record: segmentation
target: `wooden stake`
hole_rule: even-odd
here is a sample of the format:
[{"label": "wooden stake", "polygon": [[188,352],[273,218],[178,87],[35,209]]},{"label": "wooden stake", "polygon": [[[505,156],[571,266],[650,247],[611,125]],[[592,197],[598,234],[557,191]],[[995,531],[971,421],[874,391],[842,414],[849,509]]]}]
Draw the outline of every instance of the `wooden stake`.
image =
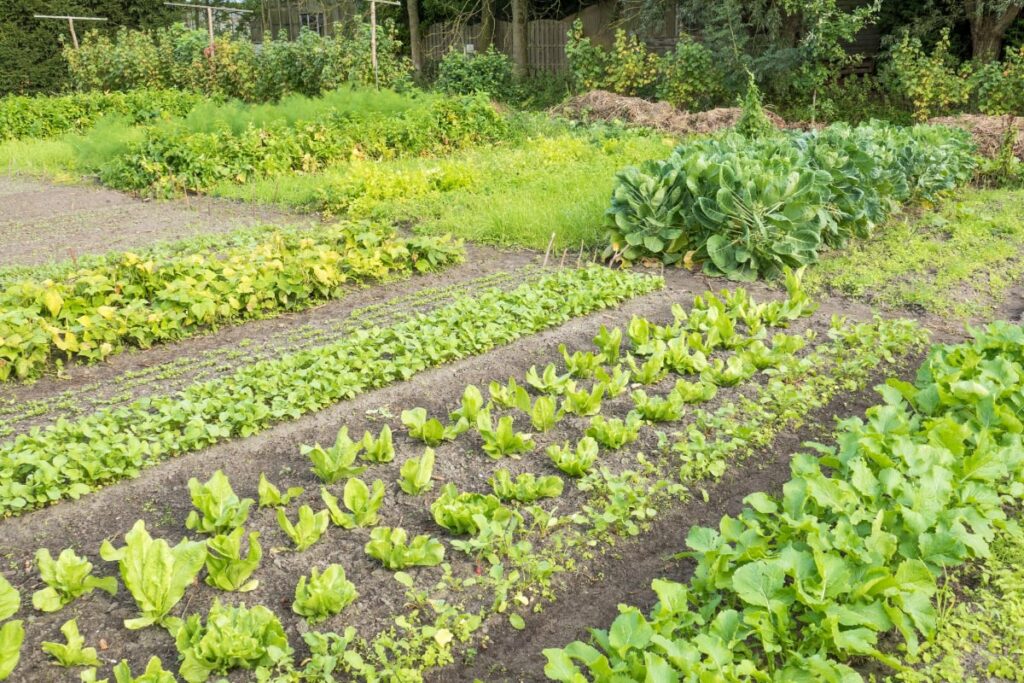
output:
[{"label": "wooden stake", "polygon": [[215,40],[213,17],[215,11],[220,11],[240,13],[253,13],[253,10],[247,10],[230,7],[205,5],[179,2],[164,2],[164,5],[197,9],[205,9],[207,16],[207,22],[209,42],[209,48],[211,57],[215,49],[214,38]]},{"label": "wooden stake", "polygon": [[390,0],[370,0],[371,45],[371,60],[373,71],[375,89],[379,90],[379,71],[378,66],[377,43],[376,5],[378,2],[391,5],[400,6],[400,3]]},{"label": "wooden stake", "polygon": [[580,268],[582,263],[582,258],[584,250],[584,240],[581,240],[581,244],[579,253],[576,266],[578,268]]},{"label": "wooden stake", "polygon": [[90,17],[62,15],[32,15],[37,19],[50,19],[67,20],[72,41],[73,46],[77,51],[79,44],[74,24],[75,20],[84,21],[107,21],[108,19],[104,17]]},{"label": "wooden stake", "polygon": [[560,263],[560,268],[563,268],[565,263],[566,257],[568,252],[568,248],[564,249],[562,257]]},{"label": "wooden stake", "polygon": [[543,267],[547,267],[550,255],[556,235],[554,231],[551,235],[545,254],[544,262],[543,263]]}]

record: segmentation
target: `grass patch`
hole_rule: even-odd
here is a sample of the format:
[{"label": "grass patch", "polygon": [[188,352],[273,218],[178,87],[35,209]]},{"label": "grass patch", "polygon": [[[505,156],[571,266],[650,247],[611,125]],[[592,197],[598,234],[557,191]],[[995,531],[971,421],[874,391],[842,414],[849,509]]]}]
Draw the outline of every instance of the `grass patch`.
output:
[{"label": "grass patch", "polygon": [[811,291],[827,290],[864,299],[885,308],[908,308],[962,320],[984,318],[993,312],[1014,282],[1024,275],[1024,190],[982,190],[970,188],[963,191],[940,207],[920,215],[891,221],[879,229],[872,239],[853,242],[844,249],[825,256],[820,264],[808,271],[806,281]]}]

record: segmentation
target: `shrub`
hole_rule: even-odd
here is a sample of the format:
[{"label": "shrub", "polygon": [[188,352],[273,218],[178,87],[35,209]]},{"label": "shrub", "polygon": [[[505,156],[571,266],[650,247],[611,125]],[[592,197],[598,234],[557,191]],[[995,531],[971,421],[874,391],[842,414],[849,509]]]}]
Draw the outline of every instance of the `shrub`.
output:
[{"label": "shrub", "polygon": [[484,92],[501,101],[508,101],[516,98],[518,94],[513,81],[512,63],[508,56],[494,50],[493,46],[482,54],[470,56],[453,48],[440,62],[436,87],[443,92],[452,95],[467,95],[479,92]]},{"label": "shrub", "polygon": [[713,104],[720,96],[722,77],[714,62],[712,53],[703,45],[685,35],[680,37],[674,51],[667,53],[660,61],[656,94],[658,99],[666,101],[679,108],[694,111],[704,110]]},{"label": "shrub", "polygon": [[933,116],[967,104],[971,90],[970,65],[959,65],[950,50],[949,32],[947,28],[931,53],[926,55],[919,38],[906,34],[893,46],[889,77],[898,91],[912,102],[915,116],[921,122]]},{"label": "shrub", "polygon": [[982,113],[993,115],[1011,114],[1020,116],[1024,114],[1024,45],[1017,49],[1008,51],[1004,63],[993,62],[981,66],[975,74],[973,83],[975,88],[978,108]]}]

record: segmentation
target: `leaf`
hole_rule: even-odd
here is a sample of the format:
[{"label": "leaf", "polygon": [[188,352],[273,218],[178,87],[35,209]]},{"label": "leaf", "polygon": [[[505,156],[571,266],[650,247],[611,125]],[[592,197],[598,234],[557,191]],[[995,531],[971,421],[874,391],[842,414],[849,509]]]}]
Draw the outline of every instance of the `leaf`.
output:
[{"label": "leaf", "polygon": [[641,649],[647,646],[654,631],[636,608],[631,608],[619,615],[613,622],[608,635],[610,645],[622,655],[629,649]]},{"label": "leaf", "polygon": [[733,589],[743,601],[772,611],[778,602],[781,595],[785,580],[785,573],[783,568],[779,563],[763,560],[758,560],[741,566],[733,573],[732,582]]},{"label": "leaf", "polygon": [[14,615],[18,610],[20,606],[20,595],[17,591],[1,573],[0,576],[0,621],[4,620]]},{"label": "leaf", "polygon": [[509,614],[509,621],[512,627],[517,630],[524,630],[526,626],[525,619],[524,621],[523,617],[516,613]]},{"label": "leaf", "polygon": [[48,287],[42,294],[42,302],[53,318],[56,318],[64,304],[63,298],[58,290],[52,287]]},{"label": "leaf", "polygon": [[43,651],[51,655],[61,665],[65,667],[78,666],[101,666],[96,649],[91,647],[84,647],[85,640],[78,631],[76,619],[71,619],[64,623],[60,629],[66,640],[65,644],[45,641],[41,644]]},{"label": "leaf", "polygon": [[12,620],[0,626],[0,681],[7,679],[14,670],[20,660],[20,652],[24,637],[23,621],[19,620]]}]

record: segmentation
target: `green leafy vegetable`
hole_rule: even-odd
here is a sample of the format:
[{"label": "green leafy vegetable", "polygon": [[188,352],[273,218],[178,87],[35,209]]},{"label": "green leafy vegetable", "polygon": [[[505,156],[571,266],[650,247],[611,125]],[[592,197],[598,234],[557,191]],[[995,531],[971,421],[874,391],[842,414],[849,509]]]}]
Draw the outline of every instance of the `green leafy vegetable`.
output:
[{"label": "green leafy vegetable", "polygon": [[277,519],[280,527],[293,542],[298,551],[306,550],[318,541],[330,524],[329,511],[325,510],[315,513],[309,505],[303,505],[299,508],[297,521],[294,525],[288,518],[283,509],[277,509]]},{"label": "green leafy vegetable", "polygon": [[479,388],[474,385],[468,385],[464,390],[459,408],[451,413],[450,418],[457,422],[464,421],[470,424],[475,423],[478,415],[485,407],[485,402],[482,394]]},{"label": "green leafy vegetable", "polygon": [[257,588],[258,580],[249,580],[251,576],[259,567],[262,557],[262,548],[258,541],[259,532],[251,532],[248,537],[248,554],[242,555],[242,541],[245,531],[243,527],[239,527],[229,534],[215,536],[207,541],[207,555],[205,563],[208,574],[205,580],[208,585],[226,591],[248,592]]},{"label": "green leafy vegetable", "polygon": [[559,350],[563,357],[570,375],[577,378],[581,378],[585,379],[593,376],[596,370],[600,368],[604,362],[604,356],[600,353],[596,354],[589,352],[576,351],[570,355],[565,344],[559,344]]},{"label": "green leafy vegetable", "polygon": [[199,511],[191,511],[186,520],[186,528],[202,533],[216,534],[229,532],[243,525],[248,518],[250,508],[254,501],[250,499],[239,499],[234,492],[226,475],[218,469],[204,485],[195,478],[191,478],[188,483],[193,504]]},{"label": "green leafy vegetable", "polygon": [[404,410],[401,415],[401,422],[407,427],[410,437],[423,441],[428,446],[437,446],[446,441],[451,441],[468,428],[468,424],[461,419],[454,425],[445,426],[436,418],[428,418],[426,410],[420,407],[409,410]]},{"label": "green leafy vegetable", "polygon": [[350,512],[346,513],[341,511],[338,505],[338,499],[325,488],[321,488],[321,496],[326,505],[334,524],[347,529],[372,526],[376,524],[378,519],[378,512],[383,502],[385,491],[383,481],[375,480],[372,486],[372,491],[361,479],[353,478],[346,482],[341,500]]},{"label": "green leafy vegetable", "polygon": [[394,459],[395,455],[392,432],[388,425],[384,425],[381,430],[376,440],[370,432],[365,432],[361,444],[363,451],[362,458],[370,462],[379,463],[385,463],[390,462]]},{"label": "green leafy vegetable", "polygon": [[21,600],[19,592],[14,588],[4,576],[0,573],[0,621],[4,620],[14,615],[20,607]]},{"label": "green leafy vegetable", "polygon": [[530,503],[542,498],[552,498],[560,496],[563,490],[564,484],[561,478],[553,475],[538,477],[528,472],[519,475],[513,480],[509,471],[505,469],[497,469],[489,481],[496,496],[503,500],[513,500],[525,503]]},{"label": "green leafy vegetable", "polygon": [[96,649],[91,647],[84,647],[85,639],[79,632],[76,619],[71,619],[63,624],[60,629],[66,640],[66,644],[45,641],[41,644],[43,651],[52,656],[63,667],[81,666],[100,666]]},{"label": "green leafy vegetable", "polygon": [[32,599],[33,606],[37,609],[46,612],[57,611],[75,599],[96,589],[101,589],[113,596],[117,590],[117,580],[113,577],[98,578],[91,575],[93,567],[92,563],[76,554],[72,548],[64,549],[55,561],[47,549],[43,548],[36,551],[35,561],[41,577],[47,587],[35,592]]},{"label": "green leafy vegetable", "polygon": [[425,535],[419,535],[409,543],[407,533],[403,528],[377,527],[371,531],[370,541],[365,545],[365,553],[378,560],[388,569],[397,570],[412,566],[437,566],[444,560],[445,549],[441,541]]},{"label": "green leafy vegetable", "polygon": [[559,375],[555,364],[548,364],[545,368],[542,374],[538,374],[536,367],[532,365],[526,375],[526,382],[538,391],[547,395],[562,395],[568,387],[572,386],[572,381],[569,374]]},{"label": "green leafy vegetable", "polygon": [[593,438],[600,444],[613,449],[618,449],[636,440],[639,434],[640,421],[636,413],[630,413],[625,420],[617,418],[607,419],[600,415],[594,416],[586,432],[587,436]]},{"label": "green leafy vegetable", "polygon": [[610,330],[602,324],[597,335],[595,336],[593,341],[599,350],[606,364],[617,364],[620,356],[623,334],[621,328],[614,328]]},{"label": "green leafy vegetable", "polygon": [[20,652],[24,637],[24,629],[22,620],[12,620],[0,626],[0,680],[4,680],[10,676],[20,660]]},{"label": "green leafy vegetable", "polygon": [[360,475],[367,467],[354,465],[362,445],[351,440],[348,435],[348,428],[344,426],[339,429],[335,443],[331,448],[325,449],[318,444],[311,447],[304,444],[301,448],[302,453],[308,455],[313,465],[312,471],[326,484],[334,484],[341,480]]},{"label": "green leafy vegetable", "polygon": [[477,420],[477,430],[483,441],[483,449],[491,458],[496,459],[506,456],[514,456],[532,451],[536,445],[529,434],[519,433],[514,430],[514,419],[510,416],[500,417],[496,428],[489,412],[485,411],[480,413]]},{"label": "green leafy vegetable", "polygon": [[565,412],[581,416],[586,416],[595,415],[600,411],[605,389],[603,385],[598,384],[589,392],[584,389],[578,390],[571,388],[566,389],[562,407]]},{"label": "green leafy vegetable", "polygon": [[571,477],[578,478],[583,476],[591,470],[597,459],[599,448],[597,441],[591,437],[585,436],[577,444],[575,448],[571,448],[568,442],[560,446],[556,444],[547,447],[546,452],[554,465],[564,473]]},{"label": "green leafy vegetable", "polygon": [[115,665],[112,671],[115,683],[177,683],[174,675],[163,668],[160,658],[153,655],[149,660],[143,673],[136,677],[132,675],[130,666],[126,660],[122,660],[119,664]]},{"label": "green leafy vegetable", "polygon": [[410,495],[418,495],[432,488],[433,484],[431,480],[435,459],[434,449],[427,448],[419,458],[411,458],[402,464],[400,471],[399,486],[404,492]]},{"label": "green leafy vegetable", "polygon": [[266,478],[265,474],[261,473],[258,488],[259,508],[271,507],[276,508],[285,506],[294,499],[302,494],[305,490],[301,487],[289,487],[283,495],[279,489]]},{"label": "green leafy vegetable", "polygon": [[530,411],[530,417],[532,426],[541,432],[545,432],[551,429],[560,421],[564,414],[558,407],[556,400],[550,396],[540,396],[535,401]]},{"label": "green leafy vegetable", "polygon": [[302,576],[297,584],[292,608],[295,613],[305,617],[310,624],[316,624],[340,612],[358,597],[354,584],[346,578],[344,568],[339,564],[329,564],[321,574],[314,566],[311,571],[310,577]]},{"label": "green leafy vegetable", "polygon": [[516,408],[525,412],[529,410],[530,401],[529,396],[524,387],[518,385],[515,378],[509,378],[508,382],[505,386],[496,381],[492,381],[489,385],[489,392],[491,399],[495,405],[505,408]]},{"label": "green leafy vegetable", "polygon": [[447,484],[442,488],[442,493],[430,507],[436,523],[455,534],[475,534],[479,529],[479,520],[488,520],[498,515],[509,513],[496,496],[468,492],[460,493],[454,484]]}]

